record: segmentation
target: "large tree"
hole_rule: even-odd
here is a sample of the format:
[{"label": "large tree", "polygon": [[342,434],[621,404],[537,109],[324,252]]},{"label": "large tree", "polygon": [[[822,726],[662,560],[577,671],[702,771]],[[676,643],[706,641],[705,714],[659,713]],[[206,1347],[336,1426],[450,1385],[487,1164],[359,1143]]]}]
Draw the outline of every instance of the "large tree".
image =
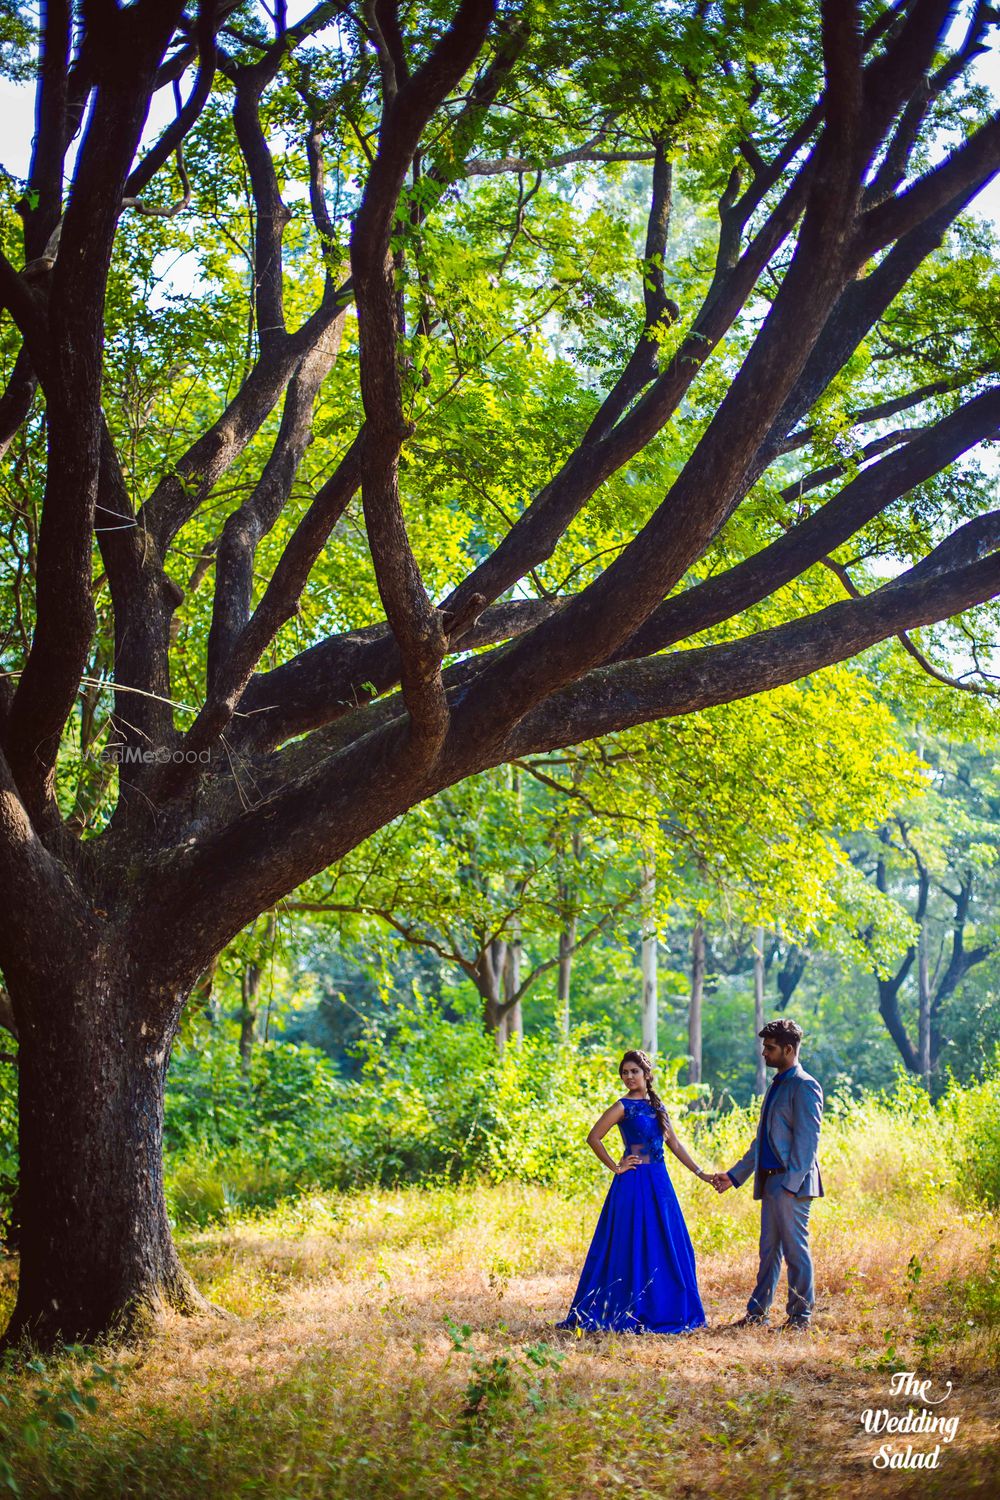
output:
[{"label": "large tree", "polygon": [[[972,468],[952,487],[933,481],[999,427],[995,348],[969,343],[968,326],[994,327],[981,230],[950,230],[1000,164],[1000,119],[969,77],[996,15],[981,3],[959,28],[948,0],[772,2],[744,9],[706,0],[413,0],[324,1],[298,20],[230,0],[46,1],[41,10],[33,157],[0,257],[8,378],[0,412],[11,477],[0,806],[0,959],[20,1040],[21,1275],[9,1337],[88,1339],[199,1300],[172,1247],[161,1188],[162,1086],[185,998],[218,952],[251,920],[404,810],[477,770],[760,692],[991,600],[1000,586],[1000,513],[987,511]],[[829,574],[881,549],[897,560],[893,577]],[[8,5],[3,22],[16,74],[30,68],[22,22]],[[934,309],[934,280],[964,288],[966,317]],[[142,145],[151,104],[174,91],[177,113]],[[188,255],[188,282],[163,283],[170,253]],[[112,734],[112,759],[73,767]],[[634,183],[650,193],[636,243]]]}]

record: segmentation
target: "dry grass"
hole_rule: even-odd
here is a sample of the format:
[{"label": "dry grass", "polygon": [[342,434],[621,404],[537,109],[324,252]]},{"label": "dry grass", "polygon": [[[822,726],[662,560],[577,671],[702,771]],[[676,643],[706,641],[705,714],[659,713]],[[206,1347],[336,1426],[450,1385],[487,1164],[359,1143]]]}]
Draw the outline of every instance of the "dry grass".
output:
[{"label": "dry grass", "polygon": [[[997,1347],[990,1312],[971,1318],[965,1287],[983,1277],[996,1220],[913,1197],[883,1203],[867,1195],[832,1195],[815,1207],[813,1235],[818,1287],[817,1332],[812,1339],[724,1329],[741,1314],[755,1268],[755,1212],[747,1194],[692,1197],[681,1183],[710,1327],[685,1338],[575,1337],[552,1329],[567,1307],[599,1202],[524,1186],[388,1192],[307,1200],[254,1222],[185,1239],[184,1254],[200,1283],[231,1316],[172,1323],[141,1353],[103,1352],[120,1366],[120,1387],[65,1432],[48,1416],[32,1419],[34,1385],[80,1384],[89,1362],[69,1356],[34,1374],[4,1375],[6,1450],[14,1481],[25,1496],[235,1497],[505,1497],[678,1497],[995,1495],[997,1394],[990,1373]],[[870,1465],[880,1441],[859,1428],[862,1408],[888,1403],[889,1374],[898,1366],[956,1385],[946,1410],[962,1419],[938,1471],[878,1472]],[[463,1416],[474,1359],[487,1386],[479,1417]],[[565,1356],[560,1366],[533,1366],[518,1353],[542,1342]],[[473,1354],[457,1351],[444,1319],[469,1327]],[[512,1377],[492,1360],[514,1357]]]}]

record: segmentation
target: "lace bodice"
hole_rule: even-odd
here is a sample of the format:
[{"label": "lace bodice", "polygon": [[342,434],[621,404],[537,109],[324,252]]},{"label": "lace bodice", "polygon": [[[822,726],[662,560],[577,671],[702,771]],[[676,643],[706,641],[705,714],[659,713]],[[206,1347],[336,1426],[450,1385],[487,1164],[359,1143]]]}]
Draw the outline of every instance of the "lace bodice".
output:
[{"label": "lace bodice", "polygon": [[631,1147],[639,1147],[642,1154],[647,1155],[651,1162],[664,1162],[663,1139],[654,1106],[647,1100],[624,1097],[620,1100],[626,1112],[619,1126],[626,1155]]}]

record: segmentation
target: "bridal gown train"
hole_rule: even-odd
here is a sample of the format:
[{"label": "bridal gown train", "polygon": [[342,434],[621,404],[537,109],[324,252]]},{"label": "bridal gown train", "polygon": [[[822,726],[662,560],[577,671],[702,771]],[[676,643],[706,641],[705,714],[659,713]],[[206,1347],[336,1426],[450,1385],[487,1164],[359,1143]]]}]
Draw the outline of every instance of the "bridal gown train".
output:
[{"label": "bridal gown train", "polygon": [[557,1327],[654,1333],[681,1333],[706,1325],[698,1289],[693,1248],[673,1186],[664,1163],[663,1142],[655,1110],[647,1100],[622,1098],[625,1114],[619,1125],[626,1153],[638,1145],[650,1159],[612,1179],[568,1315]]}]

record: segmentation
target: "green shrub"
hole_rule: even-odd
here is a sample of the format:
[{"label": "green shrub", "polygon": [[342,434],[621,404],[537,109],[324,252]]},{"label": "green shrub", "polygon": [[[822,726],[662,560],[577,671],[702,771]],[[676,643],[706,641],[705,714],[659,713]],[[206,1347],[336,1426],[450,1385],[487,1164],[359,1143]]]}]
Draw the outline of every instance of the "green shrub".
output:
[{"label": "green shrub", "polygon": [[980,1083],[963,1086],[952,1079],[939,1105],[938,1116],[951,1137],[951,1149],[963,1195],[972,1202],[981,1201],[995,1209],[1000,1208],[1000,1048],[995,1054],[992,1067]]},{"label": "green shrub", "polygon": [[[446,1021],[435,1002],[418,995],[395,1014],[391,1036],[371,1027],[360,1046],[361,1079],[344,1080],[324,1052],[276,1040],[255,1046],[249,1078],[243,1077],[235,1045],[216,1040],[198,1050],[179,1047],[170,1071],[165,1107],[166,1187],[170,1214],[175,1223],[203,1226],[316,1191],[484,1180],[552,1185],[565,1194],[593,1193],[601,1175],[585,1141],[592,1122],[622,1093],[616,1072],[619,1056],[594,1029],[581,1028],[565,1043],[529,1036],[499,1056],[476,1016]],[[982,1083],[963,1087],[953,1082],[936,1105],[917,1081],[902,1072],[882,1094],[827,1099],[821,1154],[825,1185],[834,1200],[895,1196],[917,1205],[954,1186],[969,1202],[1000,1206],[1000,1055]],[[657,1085],[684,1141],[707,1165],[728,1166],[742,1154],[756,1129],[758,1104],[721,1110],[687,1109],[700,1090],[677,1083],[683,1061],[659,1061]],[[0,1215],[16,1177],[16,1069],[0,1065]],[[674,1177],[683,1200],[692,1186],[683,1171]],[[728,1219],[712,1232],[731,1233]]]}]

